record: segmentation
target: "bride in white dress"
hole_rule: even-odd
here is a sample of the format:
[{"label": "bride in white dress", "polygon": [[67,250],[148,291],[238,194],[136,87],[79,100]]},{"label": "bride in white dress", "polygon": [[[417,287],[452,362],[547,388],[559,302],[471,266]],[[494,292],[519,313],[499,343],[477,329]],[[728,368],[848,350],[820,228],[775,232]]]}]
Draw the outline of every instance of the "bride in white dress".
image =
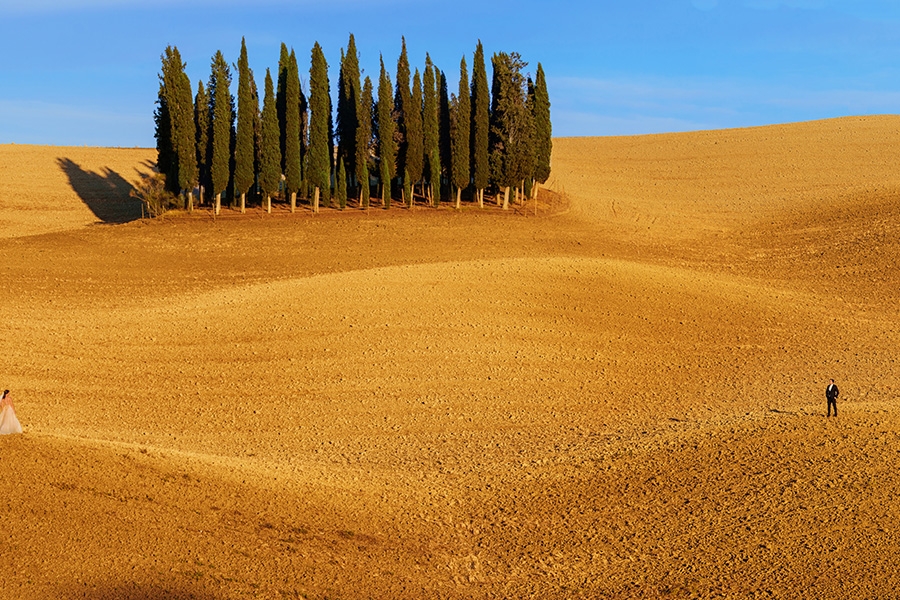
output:
[{"label": "bride in white dress", "polygon": [[5,390],[0,398],[0,434],[13,434],[22,433],[22,428],[15,414],[13,405],[9,396],[10,390]]}]

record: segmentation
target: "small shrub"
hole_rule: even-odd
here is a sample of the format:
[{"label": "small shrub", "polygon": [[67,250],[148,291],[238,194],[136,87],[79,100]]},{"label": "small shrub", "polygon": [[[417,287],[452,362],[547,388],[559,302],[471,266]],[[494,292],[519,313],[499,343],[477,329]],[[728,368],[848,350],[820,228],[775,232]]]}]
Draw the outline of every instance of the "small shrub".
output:
[{"label": "small shrub", "polygon": [[178,200],[175,195],[165,189],[165,177],[159,173],[153,173],[143,176],[141,180],[130,193],[131,197],[138,199],[144,204],[147,214],[151,217],[159,217],[172,208],[177,206]]}]

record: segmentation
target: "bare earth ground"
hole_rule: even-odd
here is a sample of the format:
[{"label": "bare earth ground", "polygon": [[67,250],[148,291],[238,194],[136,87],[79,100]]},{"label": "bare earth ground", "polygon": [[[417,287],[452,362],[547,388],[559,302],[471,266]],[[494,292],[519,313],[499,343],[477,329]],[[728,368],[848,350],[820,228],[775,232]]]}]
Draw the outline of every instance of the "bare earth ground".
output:
[{"label": "bare earth ground", "polygon": [[[493,208],[300,212],[214,219],[207,213],[145,222],[127,192],[156,158],[151,150],[0,146],[0,274],[4,280],[0,385],[11,388],[25,435],[0,437],[0,598],[294,598],[897,597],[900,583],[900,473],[900,384],[897,265],[900,230],[900,117],[881,116],[737,130],[623,138],[555,139],[552,177],[535,218],[532,204],[509,214]],[[825,419],[824,386],[833,376],[842,390],[839,419]]]}]

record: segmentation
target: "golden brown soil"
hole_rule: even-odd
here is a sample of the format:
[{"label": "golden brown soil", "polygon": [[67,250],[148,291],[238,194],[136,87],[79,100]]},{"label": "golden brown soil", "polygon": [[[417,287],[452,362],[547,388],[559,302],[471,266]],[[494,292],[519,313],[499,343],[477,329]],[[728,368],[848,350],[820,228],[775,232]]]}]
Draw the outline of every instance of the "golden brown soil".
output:
[{"label": "golden brown soil", "polygon": [[[404,209],[264,215],[213,220],[209,215],[144,222],[126,193],[156,157],[154,151],[0,146],[0,272],[4,280],[0,385],[11,388],[25,435],[0,437],[0,553],[2,598],[298,598],[895,597],[900,583],[899,475],[900,387],[897,256],[900,244],[900,117],[882,116],[737,130],[639,137],[555,139],[551,188],[571,202],[568,212],[532,211]],[[839,419],[825,419],[824,387],[833,376],[842,390]]]}]

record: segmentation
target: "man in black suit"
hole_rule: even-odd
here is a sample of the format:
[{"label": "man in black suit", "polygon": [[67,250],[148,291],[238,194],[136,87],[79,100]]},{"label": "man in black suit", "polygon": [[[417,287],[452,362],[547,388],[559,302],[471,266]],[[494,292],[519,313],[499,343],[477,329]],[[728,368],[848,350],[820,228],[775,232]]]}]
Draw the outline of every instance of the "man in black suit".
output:
[{"label": "man in black suit", "polygon": [[839,393],[838,387],[834,384],[834,379],[831,379],[829,384],[826,389],[827,407],[827,417],[831,417],[831,411],[833,406],[835,418],[837,415],[837,406],[836,401]]}]

